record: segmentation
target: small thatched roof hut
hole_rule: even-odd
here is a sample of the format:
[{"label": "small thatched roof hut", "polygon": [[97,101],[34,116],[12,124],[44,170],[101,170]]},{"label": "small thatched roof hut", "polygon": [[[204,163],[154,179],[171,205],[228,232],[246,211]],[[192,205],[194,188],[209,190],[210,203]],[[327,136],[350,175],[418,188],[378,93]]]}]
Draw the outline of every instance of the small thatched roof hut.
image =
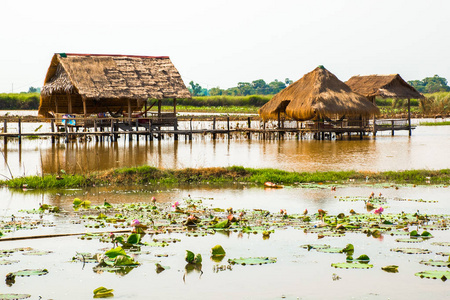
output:
[{"label": "small thatched roof hut", "polygon": [[73,113],[86,114],[122,110],[134,111],[141,110],[147,99],[187,98],[191,96],[178,72],[168,56],[143,56],[59,53],[54,55],[47,73],[41,95],[39,114],[43,116],[49,116],[49,111],[60,113]]},{"label": "small thatched roof hut", "polygon": [[285,113],[286,116],[292,119],[301,121],[320,118],[334,118],[337,116],[368,116],[379,113],[379,109],[364,97],[354,92],[334,75],[322,66],[320,66],[315,69],[274,96],[272,99],[259,109],[259,114],[264,120],[269,119],[277,119],[280,113]]},{"label": "small thatched roof hut", "polygon": [[379,75],[357,76],[351,77],[346,83],[353,91],[365,96],[374,103],[375,97],[409,99],[417,99],[425,97],[413,87],[403,80],[399,74],[392,74],[390,75]]}]

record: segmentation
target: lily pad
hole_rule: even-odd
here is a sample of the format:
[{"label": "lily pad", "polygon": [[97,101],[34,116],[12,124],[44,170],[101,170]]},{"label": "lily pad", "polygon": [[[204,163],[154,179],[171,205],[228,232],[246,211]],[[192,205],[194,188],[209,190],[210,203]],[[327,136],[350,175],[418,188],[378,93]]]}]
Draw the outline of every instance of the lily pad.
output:
[{"label": "lily pad", "polygon": [[48,271],[47,269],[26,269],[10,273],[16,276],[20,276],[23,277],[36,275],[39,276],[45,275],[49,272]]},{"label": "lily pad", "polygon": [[398,273],[398,266],[394,265],[390,265],[386,266],[381,268],[381,269],[386,272],[391,273]]},{"label": "lily pad", "polygon": [[16,260],[0,260],[0,265],[10,265],[14,263],[18,263],[20,261]]},{"label": "lily pad", "polygon": [[440,246],[450,247],[450,242],[434,242],[430,244]]},{"label": "lily pad", "polygon": [[350,263],[346,262],[348,263],[335,263],[331,264],[332,267],[344,269],[366,269],[373,268],[373,265],[369,264],[359,263]]},{"label": "lily pad", "polygon": [[260,265],[265,264],[276,263],[277,259],[276,258],[262,257],[251,257],[247,258],[242,258],[230,259],[227,261],[231,264],[250,265]]},{"label": "lily pad", "polygon": [[330,245],[322,244],[307,244],[300,246],[305,249],[308,249],[308,251],[312,249],[323,249],[332,247]]},{"label": "lily pad", "polygon": [[423,239],[419,238],[400,238],[395,240],[396,242],[411,243],[418,243],[423,242]]},{"label": "lily pad", "polygon": [[211,249],[211,255],[214,256],[225,256],[226,254],[226,253],[222,246],[221,245],[217,245],[212,248]]},{"label": "lily pad", "polygon": [[420,263],[425,265],[437,267],[450,267],[450,261],[434,260],[430,259],[429,261],[421,261]]},{"label": "lily pad", "polygon": [[416,273],[415,275],[420,277],[421,278],[425,278],[440,279],[444,281],[446,281],[449,277],[450,279],[450,271],[443,271],[431,270],[427,270],[429,271],[424,271]]},{"label": "lily pad", "polygon": [[94,295],[94,298],[105,298],[112,297],[114,296],[112,292],[115,290],[111,289],[108,289],[104,287],[99,287],[93,291]]},{"label": "lily pad", "polygon": [[331,253],[343,253],[343,248],[333,248],[329,247],[331,248],[321,248],[317,249],[318,252]]},{"label": "lily pad", "polygon": [[26,299],[31,297],[31,295],[27,294],[0,294],[0,300],[15,300]]},{"label": "lily pad", "polygon": [[392,248],[391,251],[403,253],[408,254],[427,254],[431,253],[431,251],[427,249],[415,248]]}]

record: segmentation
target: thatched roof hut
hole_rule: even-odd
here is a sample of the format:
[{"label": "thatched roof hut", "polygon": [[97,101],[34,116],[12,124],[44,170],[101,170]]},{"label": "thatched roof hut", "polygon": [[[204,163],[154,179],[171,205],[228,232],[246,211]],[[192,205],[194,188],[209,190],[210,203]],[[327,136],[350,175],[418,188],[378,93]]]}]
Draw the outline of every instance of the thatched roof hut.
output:
[{"label": "thatched roof hut", "polygon": [[392,74],[390,75],[379,75],[357,76],[351,77],[346,83],[353,91],[365,96],[374,102],[375,97],[408,99],[417,99],[425,97],[413,87],[403,80],[399,74]]},{"label": "thatched roof hut", "polygon": [[364,97],[354,92],[334,75],[322,66],[320,66],[315,69],[277,94],[267,103],[259,109],[259,114],[264,120],[269,119],[277,119],[280,113],[285,113],[286,116],[292,119],[301,121],[320,118],[334,118],[337,116],[368,116],[379,113],[378,108],[371,103]]},{"label": "thatched roof hut", "polygon": [[178,72],[168,56],[141,56],[61,53],[54,55],[47,73],[41,95],[39,114],[43,116],[49,116],[49,111],[60,113],[72,113],[87,114],[127,109],[133,111],[141,110],[147,99],[187,98],[191,96]]}]

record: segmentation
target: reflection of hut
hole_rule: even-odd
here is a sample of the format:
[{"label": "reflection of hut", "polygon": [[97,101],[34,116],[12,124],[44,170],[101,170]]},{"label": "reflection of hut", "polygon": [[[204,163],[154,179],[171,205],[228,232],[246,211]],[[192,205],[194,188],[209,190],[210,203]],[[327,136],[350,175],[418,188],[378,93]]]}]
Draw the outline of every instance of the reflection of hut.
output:
[{"label": "reflection of hut", "polygon": [[353,91],[365,96],[375,105],[375,97],[403,99],[408,99],[408,119],[409,135],[411,135],[410,106],[410,99],[418,99],[423,98],[423,95],[401,78],[399,74],[394,74],[390,75],[379,75],[357,76],[351,77],[346,83]]},{"label": "reflection of hut", "polygon": [[161,99],[174,99],[174,114],[176,110],[176,98],[190,98],[190,94],[183,82],[179,73],[167,56],[154,57],[144,56],[73,54],[59,53],[54,55],[47,73],[41,95],[39,114],[46,117],[51,116],[50,112],[72,114],[82,114],[86,115],[95,113],[128,111],[129,116],[135,111],[140,111],[149,99],[158,99],[158,115],[161,115]]},{"label": "reflection of hut", "polygon": [[268,102],[259,109],[259,114],[264,120],[271,119],[279,119],[283,115],[294,120],[305,121],[303,120],[336,119],[344,117],[367,117],[379,113],[378,108],[367,100],[366,98],[354,92],[334,75],[322,66],[319,66],[311,72],[305,75],[300,79],[277,94]]}]

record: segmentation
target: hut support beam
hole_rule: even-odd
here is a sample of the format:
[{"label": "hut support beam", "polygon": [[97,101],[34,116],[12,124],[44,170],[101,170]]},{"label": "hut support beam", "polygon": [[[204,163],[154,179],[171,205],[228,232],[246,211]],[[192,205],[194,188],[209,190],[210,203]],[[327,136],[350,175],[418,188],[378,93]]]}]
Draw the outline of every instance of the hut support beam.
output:
[{"label": "hut support beam", "polygon": [[413,135],[412,134],[411,125],[411,118],[410,103],[410,98],[408,98],[408,124],[409,136]]}]

